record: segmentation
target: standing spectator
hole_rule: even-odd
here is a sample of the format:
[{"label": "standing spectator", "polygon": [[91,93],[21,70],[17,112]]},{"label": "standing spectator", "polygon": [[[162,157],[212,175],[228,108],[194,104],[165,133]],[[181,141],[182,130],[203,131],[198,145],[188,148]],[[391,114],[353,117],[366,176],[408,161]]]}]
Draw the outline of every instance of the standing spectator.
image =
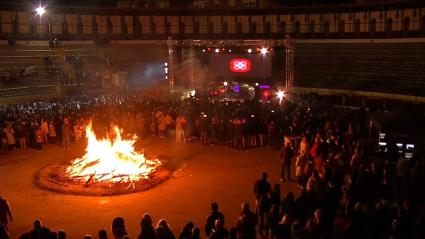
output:
[{"label": "standing spectator", "polygon": [[258,212],[258,207],[261,197],[266,194],[271,190],[271,185],[267,180],[268,174],[265,172],[262,173],[262,178],[256,181],[254,185],[254,192],[256,199],[256,209]]},{"label": "standing spectator", "polygon": [[11,222],[13,219],[13,218],[8,201],[0,196],[0,223],[4,225],[7,229],[7,225],[9,221],[8,218],[8,216]]},{"label": "standing spectator", "polygon": [[186,118],[182,115],[180,115],[176,120],[176,142],[184,142],[185,137],[185,133],[184,129],[187,122]]},{"label": "standing spectator", "polygon": [[309,220],[306,225],[306,228],[305,228],[307,232],[308,238],[317,239],[325,238],[324,235],[325,235],[324,226],[323,228],[322,214],[320,209],[316,209],[314,212],[314,217]]},{"label": "standing spectator", "polygon": [[41,123],[41,127],[43,134],[44,142],[48,143],[46,142],[48,142],[49,130],[49,126],[47,121],[43,118],[42,117]]},{"label": "standing spectator", "polygon": [[36,126],[34,132],[36,147],[36,149],[40,150],[42,149],[42,145],[44,141],[44,134],[40,126]]},{"label": "standing spectator", "polygon": [[114,238],[115,239],[123,239],[124,237],[125,236],[129,234],[127,233],[124,219],[121,217],[117,217],[113,220],[112,225],[112,231]]},{"label": "standing spectator", "polygon": [[281,164],[282,165],[281,170],[281,182],[286,182],[285,177],[285,170],[287,173],[287,178],[290,183],[291,181],[291,162],[294,155],[290,140],[290,138],[286,136],[284,138],[284,143],[282,146],[280,154]]},{"label": "standing spectator", "polygon": [[69,120],[68,118],[64,118],[61,133],[62,131],[62,140],[63,146],[65,149],[69,149],[70,147],[71,138],[72,134],[72,131]]},{"label": "standing spectator", "polygon": [[14,130],[12,126],[12,123],[8,123],[6,127],[3,130],[6,135],[7,140],[8,150],[12,149],[13,151],[16,147],[16,143],[14,134],[15,134]]},{"label": "standing spectator", "polygon": [[16,136],[19,142],[20,149],[26,151],[27,149],[27,145],[28,129],[25,122],[23,121],[17,125],[16,130]]},{"label": "standing spectator", "polygon": [[155,230],[152,225],[152,221],[149,215],[147,214],[145,214],[142,219],[140,223],[140,233],[138,237],[138,239],[156,239],[156,235]]},{"label": "standing spectator", "polygon": [[207,236],[208,237],[209,237],[213,228],[214,228],[215,222],[218,219],[220,219],[224,226],[224,215],[218,211],[219,206],[218,205],[218,204],[214,202],[214,203],[211,204],[211,210],[212,210],[210,214],[207,218],[205,226],[205,232]]},{"label": "standing spectator", "polygon": [[239,218],[238,219],[236,228],[237,228],[239,239],[256,239],[256,225],[258,224],[258,220],[256,215],[252,212],[250,211],[249,204],[247,203],[243,203],[242,206],[242,210]]},{"label": "standing spectator", "polygon": [[306,171],[306,169],[311,162],[310,155],[307,151],[303,150],[299,153],[301,154],[296,158],[296,169],[295,174],[297,178],[298,176],[298,185],[302,187],[304,187],[306,183],[307,179],[307,175],[305,175]]},{"label": "standing spectator", "polygon": [[1,128],[0,135],[1,133],[1,140],[2,148],[2,152],[4,152],[4,153],[8,151],[8,146],[7,135],[4,129],[6,128]]},{"label": "standing spectator", "polygon": [[33,224],[33,228],[30,232],[30,238],[33,239],[42,239],[49,238],[51,233],[50,229],[42,226],[42,223],[39,219],[35,220]]},{"label": "standing spectator", "polygon": [[162,220],[159,220],[158,224],[155,230],[157,239],[175,239],[175,237],[173,233],[169,227],[167,221],[164,219],[160,219]]},{"label": "standing spectator", "polygon": [[56,141],[57,135],[55,127],[54,122],[53,120],[50,120],[49,125],[49,141],[54,144]]},{"label": "standing spectator", "polygon": [[289,223],[288,216],[286,213],[285,215],[283,215],[282,219],[278,225],[276,227],[273,234],[275,239],[291,239],[291,227]]},{"label": "standing spectator", "polygon": [[9,239],[10,237],[6,227],[4,224],[0,223],[0,239]]},{"label": "standing spectator", "polygon": [[184,227],[181,232],[179,236],[179,239],[190,239],[192,236],[192,231],[194,227],[195,226],[193,222],[188,222]]},{"label": "standing spectator", "polygon": [[215,226],[211,233],[209,237],[209,239],[227,239],[229,236],[229,232],[228,230],[224,228],[223,222],[219,219],[218,218],[215,222]]}]

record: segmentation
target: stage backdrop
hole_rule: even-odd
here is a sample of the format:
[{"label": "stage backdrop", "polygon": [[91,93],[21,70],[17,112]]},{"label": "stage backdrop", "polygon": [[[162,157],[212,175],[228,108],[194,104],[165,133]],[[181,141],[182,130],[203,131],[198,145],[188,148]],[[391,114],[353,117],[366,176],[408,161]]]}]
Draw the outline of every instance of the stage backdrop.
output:
[{"label": "stage backdrop", "polygon": [[214,76],[219,77],[232,77],[245,78],[243,77],[252,78],[260,78],[271,77],[271,59],[270,55],[254,54],[218,54],[212,53],[210,57],[210,71]]}]

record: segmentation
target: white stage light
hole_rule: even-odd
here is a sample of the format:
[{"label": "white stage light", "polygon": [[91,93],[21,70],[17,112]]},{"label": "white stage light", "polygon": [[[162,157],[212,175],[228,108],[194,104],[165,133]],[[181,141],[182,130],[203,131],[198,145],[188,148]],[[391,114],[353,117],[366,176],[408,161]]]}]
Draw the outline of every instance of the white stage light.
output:
[{"label": "white stage light", "polygon": [[35,9],[37,10],[35,10],[37,15],[41,16],[44,15],[45,11],[45,8],[40,5],[40,6]]},{"label": "white stage light", "polygon": [[252,53],[252,49],[248,49],[247,51],[248,53]]},{"label": "white stage light", "polygon": [[216,50],[215,48],[215,53],[219,53],[220,50],[217,48]]},{"label": "white stage light", "polygon": [[228,84],[228,82],[226,81],[222,83],[224,84],[222,85],[227,86]]},{"label": "white stage light", "polygon": [[282,91],[278,91],[277,93],[277,97],[280,99],[282,99],[284,97],[285,93]]},{"label": "white stage light", "polygon": [[268,51],[268,49],[266,48],[261,48],[261,54],[263,54],[263,55],[267,53]]}]

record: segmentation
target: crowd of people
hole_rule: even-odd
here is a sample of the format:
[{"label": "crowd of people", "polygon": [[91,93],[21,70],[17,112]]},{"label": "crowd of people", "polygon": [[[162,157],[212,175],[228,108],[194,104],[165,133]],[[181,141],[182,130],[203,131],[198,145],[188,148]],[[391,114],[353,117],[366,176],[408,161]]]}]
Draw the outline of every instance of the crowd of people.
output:
[{"label": "crowd of people", "polygon": [[[280,150],[281,183],[296,182],[301,193],[295,198],[296,191],[283,196],[280,191],[280,184],[270,185],[266,173],[254,184],[255,208],[244,202],[236,225],[225,224],[224,215],[218,211],[218,204],[213,204],[205,226],[205,236],[214,239],[234,238],[251,239],[259,236],[272,239],[305,238],[424,238],[425,209],[423,184],[425,180],[423,155],[417,154],[409,160],[400,155],[381,155],[376,153],[377,132],[370,123],[368,112],[361,109],[338,109],[320,102],[313,96],[304,96],[293,102],[267,102],[256,100],[213,100],[206,98],[192,98],[184,100],[164,99],[146,95],[129,95],[123,96],[81,97],[60,101],[5,106],[1,108],[2,138],[3,151],[15,150],[19,141],[19,149],[26,150],[27,145],[41,149],[44,143],[61,143],[67,150],[72,142],[78,142],[83,138],[85,125],[92,120],[95,132],[99,135],[108,135],[112,125],[119,125],[126,132],[144,136],[155,135],[162,137],[173,137],[178,143],[198,141],[204,145],[219,144],[242,150],[255,147],[268,146]],[[145,213],[141,221],[140,239],[174,239],[175,237],[166,220],[161,219],[155,228],[150,215]],[[40,221],[35,221],[32,232],[23,234],[21,238],[66,238],[66,232],[53,233],[42,225]],[[112,238],[128,238],[123,218],[115,218],[112,224]],[[201,230],[192,223],[187,223],[178,238],[201,238]],[[7,213],[2,212],[2,235],[7,235]],[[97,238],[107,238],[107,231],[101,230]]]}]

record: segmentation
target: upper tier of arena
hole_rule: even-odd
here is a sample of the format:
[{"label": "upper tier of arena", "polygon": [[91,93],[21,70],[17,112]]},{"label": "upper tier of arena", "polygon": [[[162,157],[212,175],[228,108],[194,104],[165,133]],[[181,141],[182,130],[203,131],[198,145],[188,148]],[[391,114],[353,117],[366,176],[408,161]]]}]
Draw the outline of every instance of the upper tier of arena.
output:
[{"label": "upper tier of arena", "polygon": [[[231,1],[211,7],[203,8],[188,7],[184,8],[174,8],[169,5],[175,1],[157,1],[156,7],[146,8],[131,3],[135,1],[120,1],[116,3],[119,7],[101,7],[61,6],[45,5],[46,13],[41,16],[36,14],[34,9],[38,6],[32,4],[8,1],[2,1],[0,5],[0,40],[47,40],[54,37],[60,40],[79,40],[106,39],[121,40],[166,39],[170,37],[177,39],[278,39],[283,38],[283,34],[290,34],[297,39],[373,38],[425,37],[425,3],[421,1],[380,1],[376,2],[364,1],[338,1],[348,4],[343,4],[308,7],[311,5],[299,6],[266,5],[261,1],[253,1],[254,7],[243,5],[245,1]],[[230,8],[230,2],[234,2],[240,4]],[[168,2],[163,9],[159,3]],[[145,7],[147,1],[136,1],[143,2]],[[306,1],[311,3],[316,1]]]}]

